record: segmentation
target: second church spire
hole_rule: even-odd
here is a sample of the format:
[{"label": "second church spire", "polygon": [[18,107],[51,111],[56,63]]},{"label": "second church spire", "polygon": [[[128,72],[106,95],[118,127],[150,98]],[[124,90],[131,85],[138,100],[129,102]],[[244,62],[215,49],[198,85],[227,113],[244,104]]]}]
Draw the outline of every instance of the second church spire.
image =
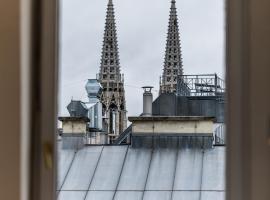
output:
[{"label": "second church spire", "polygon": [[177,15],[176,4],[175,0],[171,0],[171,4],[168,29],[165,56],[163,72],[160,85],[160,93],[169,93],[174,92],[176,91],[177,81],[177,77],[178,75],[182,75],[183,73],[180,42],[178,23]]}]

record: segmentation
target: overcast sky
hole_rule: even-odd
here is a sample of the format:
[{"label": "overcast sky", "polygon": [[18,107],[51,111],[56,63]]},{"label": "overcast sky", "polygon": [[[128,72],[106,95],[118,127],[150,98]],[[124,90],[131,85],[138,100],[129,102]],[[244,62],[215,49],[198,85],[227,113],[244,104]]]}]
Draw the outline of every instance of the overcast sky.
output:
[{"label": "overcast sky", "polygon": [[[142,90],[140,87],[146,85],[151,85],[155,87],[154,94],[154,99],[157,96],[159,87],[159,78],[162,72],[165,50],[166,38],[169,15],[170,0],[113,0],[114,4],[118,39],[119,53],[120,57],[121,73],[125,73],[125,86],[128,115],[139,115],[142,111]],[[100,66],[101,50],[103,37],[106,9],[108,0],[62,0],[60,10],[60,70],[59,109],[60,115],[69,115],[65,107],[70,101],[72,97],[75,100],[86,100],[87,95],[84,88],[87,78],[95,78]],[[224,43],[225,31],[225,7],[224,0],[176,0],[179,24],[184,73],[186,74],[207,73],[217,73],[223,77],[224,75],[224,55],[225,47]]]}]

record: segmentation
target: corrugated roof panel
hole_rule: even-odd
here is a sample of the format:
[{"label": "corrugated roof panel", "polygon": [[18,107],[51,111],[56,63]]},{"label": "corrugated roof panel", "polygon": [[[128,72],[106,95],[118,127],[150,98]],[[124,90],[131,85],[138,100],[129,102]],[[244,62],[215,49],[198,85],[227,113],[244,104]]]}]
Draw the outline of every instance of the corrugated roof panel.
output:
[{"label": "corrugated roof panel", "polygon": [[[174,191],[173,194],[172,200],[200,200],[200,192],[196,191]],[[220,199],[215,199],[218,200]]]},{"label": "corrugated roof panel", "polygon": [[225,192],[215,192],[213,191],[205,192],[206,191],[202,192],[201,196],[201,200],[225,200]]},{"label": "corrugated roof panel", "polygon": [[173,183],[174,179],[175,168],[177,156],[177,149],[174,149],[156,148],[153,153],[150,168],[148,179],[147,178],[146,190],[172,190]]},{"label": "corrugated roof panel", "polygon": [[88,190],[89,185],[92,177],[94,173],[95,168],[97,164],[98,159],[101,153],[102,147],[100,146],[93,146],[85,148],[84,148],[76,153],[76,156],[71,167],[65,182],[62,189],[65,190]]},{"label": "corrugated roof panel", "polygon": [[169,191],[146,191],[144,194],[144,198],[142,199],[147,200],[170,200],[171,196],[171,192]]},{"label": "corrugated roof panel", "polygon": [[180,149],[178,155],[176,172],[175,177],[174,190],[200,190],[201,185],[202,167],[203,157],[202,150],[200,149]]},{"label": "corrugated roof panel", "polygon": [[104,146],[103,152],[102,152],[100,160],[97,166],[96,172],[93,178],[93,181],[91,185],[90,190],[114,190],[116,189],[119,178],[124,160],[125,156],[128,146]]},{"label": "corrugated roof panel", "polygon": [[151,155],[151,149],[139,148],[140,149],[129,148],[122,174],[121,173],[121,178],[119,183],[118,190],[144,190],[145,183],[148,171]]},{"label": "corrugated roof panel", "polygon": [[59,193],[58,200],[84,200],[84,199],[86,192],[84,191],[62,191]]},{"label": "corrugated roof panel", "polygon": [[128,200],[126,199],[131,200],[141,200],[142,198],[143,192],[127,191],[120,191],[116,192],[116,194],[114,200]]},{"label": "corrugated roof panel", "polygon": [[202,186],[202,190],[225,190],[225,148],[223,147],[216,147],[214,148],[205,150],[204,156],[203,167]]},{"label": "corrugated roof panel", "polygon": [[[89,191],[87,194],[86,200],[112,200],[114,193],[114,191]],[[76,200],[78,199],[73,199]]]},{"label": "corrugated roof panel", "polygon": [[57,189],[60,190],[64,180],[69,168],[70,168],[70,165],[74,157],[75,152],[73,151],[75,150],[61,150],[61,143],[59,143],[58,152],[58,162],[57,185]]}]

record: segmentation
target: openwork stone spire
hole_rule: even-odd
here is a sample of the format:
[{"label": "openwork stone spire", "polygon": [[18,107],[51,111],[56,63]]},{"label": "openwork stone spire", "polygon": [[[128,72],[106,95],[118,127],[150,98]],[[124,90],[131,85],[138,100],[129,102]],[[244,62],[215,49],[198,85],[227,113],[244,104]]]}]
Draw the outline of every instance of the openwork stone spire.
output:
[{"label": "openwork stone spire", "polygon": [[120,134],[126,127],[126,108],[125,99],[124,82],[124,78],[120,71],[119,55],[118,50],[117,37],[115,20],[114,11],[112,0],[109,0],[107,7],[107,10],[105,26],[104,37],[102,49],[101,63],[100,70],[98,78],[103,87],[103,91],[101,97],[101,101],[103,105],[103,113],[107,119],[107,131],[109,134],[116,135]]},{"label": "openwork stone spire", "polygon": [[119,57],[118,48],[117,37],[115,20],[114,11],[112,0],[109,0],[109,2],[107,8],[107,12],[105,26],[104,37],[102,51],[101,62],[101,66],[100,71],[101,79],[106,82],[107,79],[112,80],[120,80],[121,78],[119,62]]},{"label": "openwork stone spire", "polygon": [[169,22],[168,28],[167,39],[164,65],[163,72],[160,85],[160,93],[169,93],[176,92],[177,80],[177,76],[183,74],[182,62],[181,53],[180,41],[178,23],[177,15],[176,4],[175,0],[171,0],[171,4]]}]

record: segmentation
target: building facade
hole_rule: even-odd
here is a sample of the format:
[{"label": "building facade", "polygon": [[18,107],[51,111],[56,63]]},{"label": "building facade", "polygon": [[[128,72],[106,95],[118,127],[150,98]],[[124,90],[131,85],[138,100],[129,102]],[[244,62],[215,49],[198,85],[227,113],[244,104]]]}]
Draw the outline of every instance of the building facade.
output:
[{"label": "building facade", "polygon": [[124,87],[124,75],[120,71],[120,67],[118,47],[116,28],[115,17],[114,12],[114,8],[112,0],[109,0],[107,8],[106,20],[105,25],[104,37],[102,49],[101,62],[100,70],[98,75],[98,79],[101,84],[103,89],[101,97],[101,101],[103,108],[103,115],[105,116],[107,124],[107,131],[112,140],[125,130],[127,125],[126,112],[125,92]]},{"label": "building facade", "polygon": [[178,23],[177,14],[176,4],[175,0],[171,0],[171,4],[168,29],[165,56],[163,71],[160,82],[160,94],[163,93],[172,93],[176,92],[177,82],[177,78],[179,75],[183,75],[183,67],[181,53],[180,40]]}]

